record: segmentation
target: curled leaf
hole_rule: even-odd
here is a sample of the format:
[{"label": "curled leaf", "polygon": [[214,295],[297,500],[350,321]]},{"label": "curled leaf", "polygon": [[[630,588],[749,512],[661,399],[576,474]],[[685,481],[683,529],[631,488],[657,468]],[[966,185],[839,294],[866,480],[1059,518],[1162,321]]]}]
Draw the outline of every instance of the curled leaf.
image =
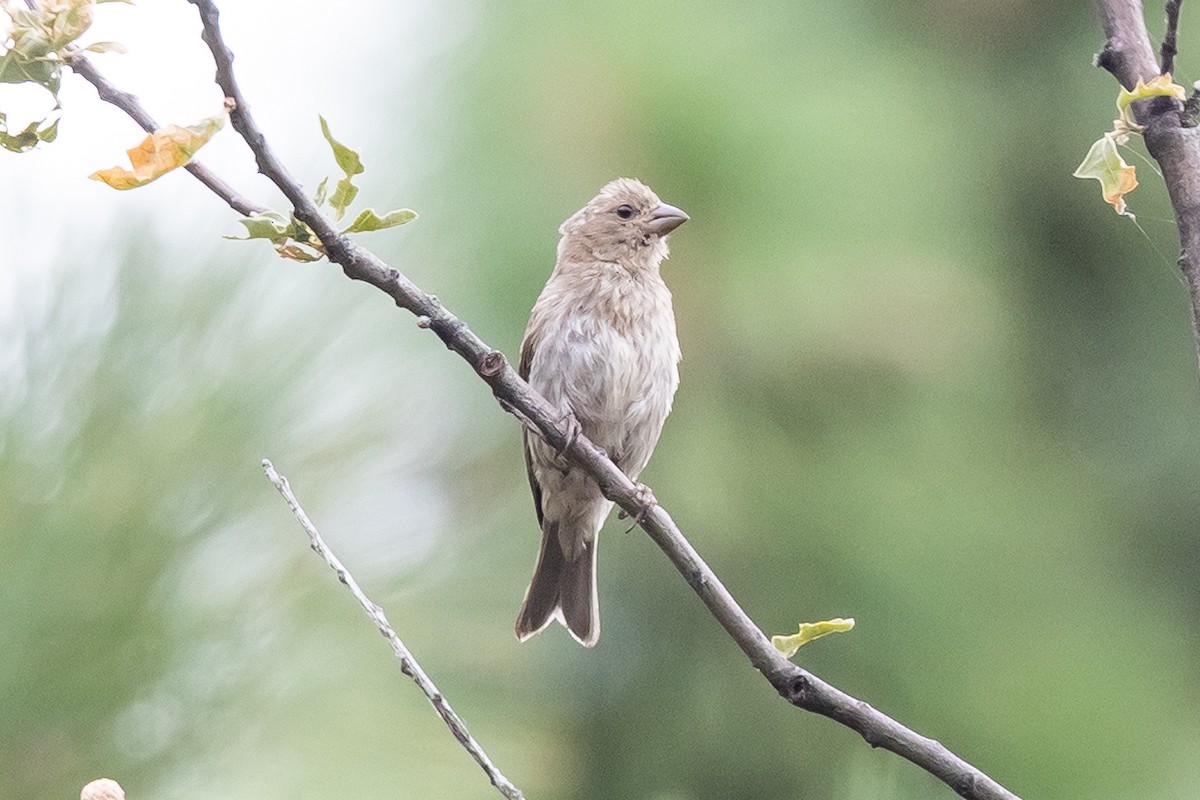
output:
[{"label": "curled leaf", "polygon": [[1101,184],[1103,199],[1114,207],[1116,212],[1123,215],[1127,214],[1124,196],[1138,186],[1135,167],[1126,163],[1117,149],[1119,134],[1111,130],[1093,144],[1082,162],[1072,175],[1076,177],[1097,179]]},{"label": "curled leaf", "polygon": [[320,260],[324,254],[315,254],[306,250],[298,244],[284,244],[276,247],[277,252],[282,258],[304,263],[310,263]]},{"label": "curled leaf", "polygon": [[187,164],[195,153],[223,126],[225,118],[223,114],[206,119],[194,126],[184,127],[168,125],[155,131],[146,137],[138,146],[127,151],[133,171],[116,167],[92,173],[89,177],[103,182],[116,189],[126,190],[144,185],[174,169]]},{"label": "curled leaf", "polygon": [[774,635],[771,639],[772,645],[787,658],[793,657],[800,647],[814,640],[833,633],[850,631],[855,626],[855,620],[851,618],[847,619],[836,618],[831,620],[809,623],[800,623],[798,633],[786,636]]},{"label": "curled leaf", "polygon": [[1186,90],[1181,85],[1174,83],[1170,73],[1165,73],[1157,76],[1145,83],[1139,79],[1135,87],[1132,91],[1122,87],[1118,95],[1117,106],[1121,122],[1128,125],[1137,127],[1130,114],[1130,107],[1133,102],[1157,96],[1173,96],[1182,102],[1186,100]]},{"label": "curled leaf", "polygon": [[400,209],[391,211],[381,217],[372,209],[366,209],[359,213],[350,226],[341,232],[346,233],[353,233],[374,231],[405,224],[417,218],[417,213],[409,209]]}]

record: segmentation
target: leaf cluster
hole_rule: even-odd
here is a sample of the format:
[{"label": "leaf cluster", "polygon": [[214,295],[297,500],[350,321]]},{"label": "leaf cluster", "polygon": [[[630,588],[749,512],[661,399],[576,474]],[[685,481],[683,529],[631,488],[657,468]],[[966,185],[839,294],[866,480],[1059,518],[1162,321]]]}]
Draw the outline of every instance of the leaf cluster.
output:
[{"label": "leaf cluster", "polygon": [[1130,134],[1141,134],[1142,128],[1133,118],[1131,109],[1134,102],[1160,96],[1173,97],[1183,102],[1187,97],[1183,87],[1175,83],[1170,73],[1165,73],[1144,84],[1140,79],[1133,90],[1121,88],[1117,101],[1118,115],[1112,130],[1105,133],[1090,148],[1083,161],[1073,173],[1074,177],[1095,179],[1101,182],[1103,200],[1112,205],[1118,214],[1132,216],[1126,209],[1125,195],[1137,187],[1136,168],[1126,162],[1117,147],[1127,144]]},{"label": "leaf cluster", "polygon": [[30,83],[43,87],[54,97],[54,108],[46,117],[29,123],[25,128],[15,132],[9,130],[6,115],[0,111],[0,147],[19,153],[33,149],[38,143],[53,141],[56,137],[61,106],[58,95],[61,84],[61,70],[79,50],[95,52],[125,52],[121,45],[111,42],[98,42],[79,49],[75,43],[91,27],[93,9],[96,4],[108,2],[130,2],[130,0],[40,0],[32,10],[12,0],[0,1],[0,9],[11,21],[0,42],[0,82],[9,84]]},{"label": "leaf cluster", "polygon": [[[243,240],[266,239],[272,243],[281,257],[302,262],[315,262],[326,255],[324,246],[311,230],[298,219],[271,210],[240,219],[248,234],[242,237],[228,236],[224,238]],[[359,188],[353,184],[353,177],[365,171],[359,152],[343,144],[333,137],[327,122],[322,115],[319,119],[323,136],[331,147],[335,161],[343,174],[336,184],[332,196],[328,192],[329,177],[324,178],[318,185],[313,197],[318,206],[329,206],[335,221],[340,221],[358,194]],[[405,224],[417,218],[416,212],[406,208],[393,210],[381,215],[369,208],[358,213],[350,224],[340,231],[346,234],[376,231]]]}]

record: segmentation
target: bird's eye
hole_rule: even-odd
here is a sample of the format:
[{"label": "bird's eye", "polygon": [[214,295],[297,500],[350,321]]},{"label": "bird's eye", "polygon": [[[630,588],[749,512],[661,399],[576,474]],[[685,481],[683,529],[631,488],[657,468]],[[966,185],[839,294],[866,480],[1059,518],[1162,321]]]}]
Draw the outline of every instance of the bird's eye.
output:
[{"label": "bird's eye", "polygon": [[623,204],[616,209],[615,212],[620,219],[630,219],[634,214],[634,208],[627,204]]}]

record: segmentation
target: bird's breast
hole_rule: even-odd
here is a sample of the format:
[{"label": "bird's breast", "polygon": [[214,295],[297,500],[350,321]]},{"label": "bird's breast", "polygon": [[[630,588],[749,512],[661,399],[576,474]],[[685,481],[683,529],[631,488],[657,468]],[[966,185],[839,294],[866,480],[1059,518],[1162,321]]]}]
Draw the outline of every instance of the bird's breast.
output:
[{"label": "bird's breast", "polygon": [[538,351],[531,365],[530,383],[556,405],[569,404],[589,439],[612,452],[626,449],[627,443],[651,433],[651,448],[669,411],[678,381],[679,349],[669,294],[664,297],[616,298],[624,304],[618,311],[613,303],[591,302],[595,296],[560,305],[560,313],[548,316],[539,338]]}]

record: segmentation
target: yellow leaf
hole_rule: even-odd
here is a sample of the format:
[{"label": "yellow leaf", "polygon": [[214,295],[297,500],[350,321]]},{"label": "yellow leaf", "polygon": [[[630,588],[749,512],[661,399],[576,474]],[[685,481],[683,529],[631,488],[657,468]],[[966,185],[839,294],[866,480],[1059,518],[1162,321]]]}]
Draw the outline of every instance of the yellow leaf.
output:
[{"label": "yellow leaf", "polygon": [[224,124],[224,114],[209,118],[194,126],[184,127],[168,125],[153,132],[136,147],[127,151],[133,171],[118,167],[95,172],[88,177],[104,182],[115,189],[131,189],[147,184],[175,168],[186,165],[197,150],[205,144]]},{"label": "yellow leaf", "polygon": [[1117,132],[1109,132],[1091,146],[1084,160],[1073,173],[1075,177],[1096,179],[1101,182],[1103,199],[1114,207],[1116,212],[1123,215],[1127,213],[1124,197],[1138,185],[1135,168],[1125,162],[1117,149]]},{"label": "yellow leaf", "polygon": [[1170,96],[1175,97],[1182,102],[1186,100],[1186,90],[1180,85],[1174,83],[1170,72],[1157,76],[1146,84],[1139,80],[1132,91],[1122,87],[1118,95],[1117,106],[1121,121],[1128,125],[1136,125],[1129,112],[1130,107],[1133,102],[1157,96]]},{"label": "yellow leaf", "polygon": [[787,658],[791,658],[797,652],[799,648],[814,640],[833,633],[850,631],[855,626],[855,620],[851,618],[847,619],[836,618],[831,620],[809,623],[800,623],[798,633],[786,636],[774,635],[771,639],[772,645]]}]

